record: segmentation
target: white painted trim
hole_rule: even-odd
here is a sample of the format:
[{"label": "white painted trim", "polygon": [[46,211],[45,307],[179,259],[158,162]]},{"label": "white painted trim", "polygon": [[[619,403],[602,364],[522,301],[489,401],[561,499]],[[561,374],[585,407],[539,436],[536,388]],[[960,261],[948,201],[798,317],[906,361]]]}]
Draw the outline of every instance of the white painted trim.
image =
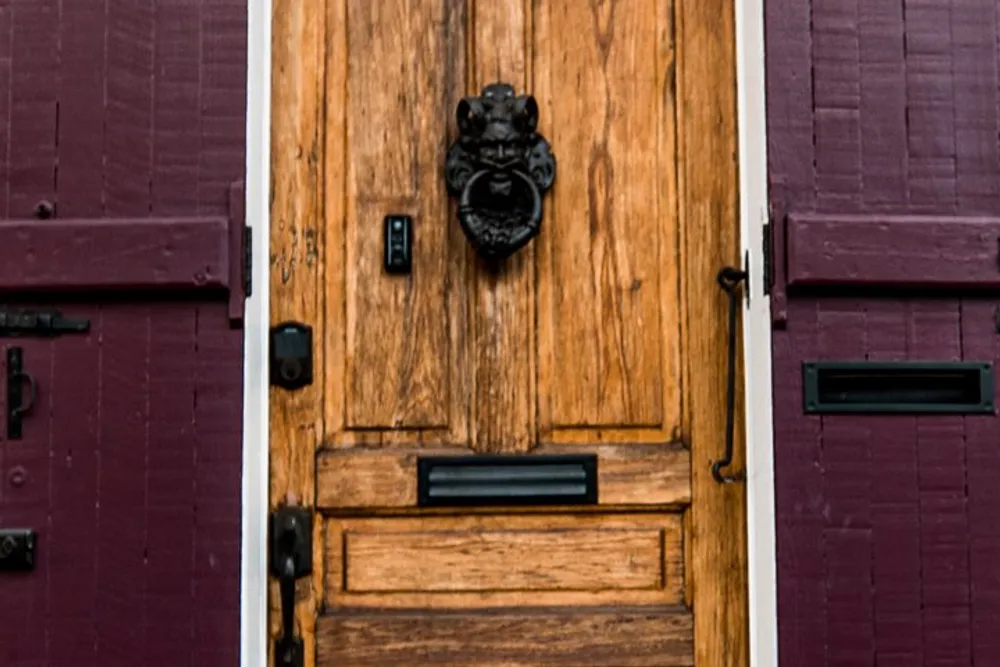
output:
[{"label": "white painted trim", "polygon": [[252,267],[252,296],[247,300],[244,324],[244,371],[240,631],[240,667],[267,667],[267,526],[269,486],[268,449],[269,423],[267,361],[269,318],[269,251],[271,48],[271,20],[272,0],[248,0],[248,30],[246,184],[246,218],[252,229],[253,262]]},{"label": "white painted trim", "polygon": [[735,4],[736,30],[740,182],[740,226],[743,251],[750,254],[750,299],[743,314],[746,407],[747,487],[750,667],[776,667],[778,663],[776,569],[776,531],[774,517],[774,474],[771,330],[769,298],[763,293],[763,225],[768,221],[764,30],[764,0],[738,0]]}]

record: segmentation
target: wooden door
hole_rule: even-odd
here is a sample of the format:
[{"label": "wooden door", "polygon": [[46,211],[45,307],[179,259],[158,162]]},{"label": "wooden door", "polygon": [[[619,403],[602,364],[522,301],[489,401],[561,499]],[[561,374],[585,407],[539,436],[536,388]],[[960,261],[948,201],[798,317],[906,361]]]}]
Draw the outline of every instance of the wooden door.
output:
[{"label": "wooden door", "polygon": [[[314,329],[314,383],[298,391],[272,390],[272,505],[299,504],[314,508],[314,574],[298,588],[296,632],[305,640],[306,665],[688,665],[730,667],[746,664],[746,582],[742,485],[717,485],[709,470],[725,444],[727,303],[714,278],[721,265],[737,263],[733,8],[728,1],[430,0],[278,2],[274,18],[272,321],[301,320]],[[545,197],[541,234],[498,267],[482,261],[464,235],[445,181],[445,154],[457,136],[456,105],[498,80],[538,100],[540,128],[557,159],[556,182]],[[595,505],[425,508],[418,499],[418,458],[447,455],[523,457],[567,453],[596,454],[598,493]],[[393,275],[383,269],[383,219],[398,213],[413,217],[412,273]],[[272,635],[280,633],[276,587],[272,592]]]}]

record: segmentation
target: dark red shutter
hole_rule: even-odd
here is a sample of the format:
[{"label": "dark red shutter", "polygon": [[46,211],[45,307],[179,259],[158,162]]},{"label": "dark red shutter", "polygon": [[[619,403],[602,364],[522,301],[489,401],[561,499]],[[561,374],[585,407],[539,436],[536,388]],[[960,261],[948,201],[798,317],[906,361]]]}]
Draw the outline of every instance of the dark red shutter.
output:
[{"label": "dark red shutter", "polygon": [[959,375],[935,374],[934,379],[884,380],[870,374],[873,363],[907,361],[994,364],[1000,361],[1000,245],[1000,114],[998,110],[998,14],[996,0],[921,2],[914,0],[768,0],[766,21],[770,191],[775,254],[773,299],[778,578],[780,663],[785,667],[836,665],[915,667],[935,665],[1000,665],[1000,423],[989,405],[953,413],[853,414],[811,410],[806,363],[859,362],[865,379],[861,385],[842,373],[818,400],[842,401],[848,395],[878,394],[891,385],[897,395],[935,394],[951,401],[974,400],[990,376],[969,365]]},{"label": "dark red shutter", "polygon": [[64,317],[89,320],[89,332],[49,337],[0,338],[2,349],[19,348],[25,377],[14,380],[21,394],[38,387],[33,407],[21,417],[21,438],[10,438],[11,400],[0,390],[0,529],[30,529],[38,533],[34,570],[0,573],[0,664],[9,667],[238,665],[239,609],[243,263],[242,259],[245,120],[246,0],[26,0],[0,3],[0,304],[7,313],[59,310]]}]

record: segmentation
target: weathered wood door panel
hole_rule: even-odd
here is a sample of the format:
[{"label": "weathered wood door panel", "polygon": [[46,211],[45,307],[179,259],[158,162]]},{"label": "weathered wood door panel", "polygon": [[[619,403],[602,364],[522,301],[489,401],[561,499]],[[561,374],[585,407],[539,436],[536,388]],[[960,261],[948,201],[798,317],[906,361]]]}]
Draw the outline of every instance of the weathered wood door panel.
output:
[{"label": "weathered wood door panel", "polygon": [[[302,320],[314,328],[317,375],[310,388],[272,394],[272,504],[302,503],[317,509],[313,586],[300,586],[298,624],[310,665],[741,665],[747,660],[742,488],[714,484],[709,471],[725,440],[726,300],[714,281],[719,267],[736,261],[734,72],[732,7],[726,2],[692,4],[635,0],[581,5],[571,0],[368,2],[328,0],[322,4],[288,3],[275,16],[275,90],[272,320]],[[446,154],[456,135],[457,103],[495,81],[505,81],[539,102],[539,131],[552,145],[558,164],[539,236],[498,267],[479,259],[462,232],[444,177]],[[596,507],[424,509],[418,506],[417,458],[432,455],[535,455],[596,453],[599,491]],[[412,274],[391,276],[382,268],[384,216],[412,215],[415,235]]]}]

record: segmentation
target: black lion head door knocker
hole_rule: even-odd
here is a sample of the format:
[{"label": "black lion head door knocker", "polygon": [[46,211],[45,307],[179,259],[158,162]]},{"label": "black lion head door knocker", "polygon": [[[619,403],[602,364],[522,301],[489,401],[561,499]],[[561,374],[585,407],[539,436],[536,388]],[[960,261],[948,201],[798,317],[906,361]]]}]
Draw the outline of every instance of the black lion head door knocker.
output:
[{"label": "black lion head door knocker", "polygon": [[513,86],[503,83],[493,83],[485,87],[479,97],[462,99],[457,108],[457,120],[460,136],[450,148],[446,160],[446,177],[450,194],[458,199],[458,217],[465,234],[483,258],[490,260],[502,260],[515,253],[539,233],[543,214],[542,197],[554,182],[556,163],[548,142],[536,131],[539,117],[537,101],[530,95],[516,96]]}]

